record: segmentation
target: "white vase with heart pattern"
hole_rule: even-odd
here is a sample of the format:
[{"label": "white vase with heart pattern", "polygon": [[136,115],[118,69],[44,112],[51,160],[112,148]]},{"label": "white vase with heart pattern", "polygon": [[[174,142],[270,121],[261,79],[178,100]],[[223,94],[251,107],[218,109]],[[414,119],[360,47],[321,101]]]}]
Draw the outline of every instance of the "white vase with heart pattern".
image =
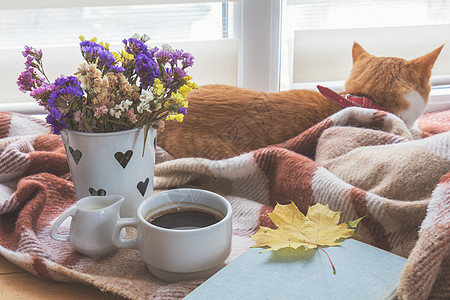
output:
[{"label": "white vase with heart pattern", "polygon": [[141,202],[152,194],[154,174],[156,139],[156,129],[151,127],[148,131],[147,137],[145,139],[145,128],[139,128],[123,131],[107,133],[89,133],[67,130],[62,131],[61,135],[66,151],[69,166],[78,200],[88,196],[123,195],[125,199],[121,207],[120,217],[135,217],[137,208]]}]

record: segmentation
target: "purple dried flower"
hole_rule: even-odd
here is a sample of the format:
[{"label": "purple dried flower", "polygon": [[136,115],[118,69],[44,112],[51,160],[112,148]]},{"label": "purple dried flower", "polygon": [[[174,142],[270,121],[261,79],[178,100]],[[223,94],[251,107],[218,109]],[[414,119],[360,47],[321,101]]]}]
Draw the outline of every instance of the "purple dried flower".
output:
[{"label": "purple dried flower", "polygon": [[[61,77],[56,79],[54,84],[55,90],[50,94],[48,103],[50,107],[56,107],[60,106],[63,107],[71,104],[66,102],[69,100],[79,100],[82,104],[87,100],[84,96],[84,92],[81,87],[81,83],[78,81],[77,77],[71,76]],[[61,105],[58,105],[58,101],[62,101]],[[70,97],[63,97],[68,96]]]},{"label": "purple dried flower", "polygon": [[33,68],[29,67],[19,75],[17,82],[19,89],[20,90],[25,93],[28,91],[32,91],[35,88],[40,86],[44,80],[44,79],[38,77]]},{"label": "purple dried flower", "polygon": [[[80,48],[82,52],[83,56],[88,63],[96,63],[99,69],[107,71],[114,67],[116,60],[112,54],[112,53],[105,49],[105,47],[101,45],[91,41],[86,40],[80,43]],[[120,70],[120,68],[114,68],[114,70]]]},{"label": "purple dried flower", "polygon": [[80,82],[78,81],[77,77],[73,76],[62,76],[56,79],[54,84],[58,87],[61,86],[69,85],[76,86],[80,86]]},{"label": "purple dried flower", "polygon": [[155,46],[155,47],[149,50],[149,52],[152,56],[156,55],[154,54],[159,51],[159,48]]},{"label": "purple dried flower", "polygon": [[30,68],[28,68],[20,74],[17,81],[17,85],[19,86],[19,90],[20,90],[25,93],[26,92],[31,90],[33,86],[33,74],[34,70]]},{"label": "purple dried flower", "polygon": [[143,40],[132,38],[127,39],[129,40],[124,40],[123,42],[125,46],[125,48],[128,53],[135,54],[135,55],[138,53],[148,53],[148,48]]},{"label": "purple dried flower", "polygon": [[146,89],[153,84],[154,80],[159,74],[158,68],[152,57],[148,54],[140,53],[135,57],[135,67],[136,73],[140,78],[140,88]]},{"label": "purple dried flower", "polygon": [[180,107],[179,110],[179,112],[183,114],[184,115],[186,115],[187,111],[188,110],[184,107]]},{"label": "purple dried flower", "polygon": [[170,60],[171,58],[171,52],[166,49],[162,49],[155,53],[155,56],[159,62],[164,64]]},{"label": "purple dried flower", "polygon": [[26,57],[25,66],[26,68],[33,67],[37,67],[36,63],[34,61],[34,57],[32,56],[28,56]]},{"label": "purple dried flower", "polygon": [[31,52],[33,48],[29,46],[25,45],[24,48],[26,50],[22,51],[22,55],[25,57],[27,57]]},{"label": "purple dried flower", "polygon": [[43,84],[43,85],[35,89],[30,92],[30,96],[37,100],[40,105],[47,107],[47,102],[50,95],[55,91],[56,87],[55,85],[51,84]]},{"label": "purple dried flower", "polygon": [[136,75],[140,78],[140,88],[146,89],[153,84],[155,78],[159,76],[159,70],[158,66],[153,58],[154,48],[150,51],[143,40],[134,38],[129,38],[128,40],[124,40],[125,50],[126,52],[134,55],[135,61],[134,67]]},{"label": "purple dried flower", "polygon": [[112,65],[114,66],[111,66],[109,70],[116,73],[122,73],[126,70],[121,66],[117,65]]},{"label": "purple dried flower", "polygon": [[192,66],[194,62],[194,58],[190,53],[185,52],[182,56],[183,60],[182,63],[183,69],[187,67],[192,67]]},{"label": "purple dried flower", "polygon": [[177,78],[183,78],[187,76],[187,72],[182,69],[178,67],[175,67],[173,70],[173,72]]},{"label": "purple dried flower", "polygon": [[97,63],[100,67],[105,66],[106,66],[109,68],[114,64],[116,60],[112,54],[108,51],[105,49],[98,49],[98,56],[99,60]]},{"label": "purple dried flower", "polygon": [[82,104],[86,103],[86,99],[84,96],[84,92],[81,87],[81,84],[75,76],[68,76],[66,77],[61,77],[56,79],[54,85],[53,83],[54,88],[53,92],[49,95],[47,108],[49,111],[46,121],[52,126],[53,134],[59,134],[62,129],[68,128],[68,125],[72,118],[73,112],[70,110],[77,109]]},{"label": "purple dried flower", "polygon": [[43,55],[43,54],[42,50],[37,50],[29,46],[25,46],[24,49],[26,50],[22,51],[22,55],[26,58],[29,56],[30,56],[37,60],[41,60]]},{"label": "purple dried flower", "polygon": [[180,50],[176,49],[172,51],[172,56],[171,54],[173,61],[174,59],[175,65],[177,60],[181,60],[182,59],[183,51],[184,50]]},{"label": "purple dried flower", "polygon": [[68,128],[68,124],[59,111],[55,108],[49,108],[49,113],[46,118],[46,122],[51,125],[52,131],[54,134],[59,135],[61,132],[61,130]]}]

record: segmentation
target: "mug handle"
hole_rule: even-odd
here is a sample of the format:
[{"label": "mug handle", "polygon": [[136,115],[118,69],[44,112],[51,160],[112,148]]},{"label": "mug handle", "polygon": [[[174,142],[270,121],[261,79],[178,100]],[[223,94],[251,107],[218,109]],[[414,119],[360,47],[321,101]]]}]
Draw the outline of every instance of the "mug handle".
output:
[{"label": "mug handle", "polygon": [[138,247],[137,237],[133,238],[126,239],[122,239],[120,236],[121,230],[126,227],[133,227],[137,229],[137,222],[136,218],[120,218],[117,222],[114,229],[112,237],[113,244],[118,248],[126,248],[137,249]]},{"label": "mug handle", "polygon": [[55,222],[51,225],[49,233],[52,238],[59,241],[68,241],[69,237],[69,235],[61,235],[56,232],[57,230],[63,222],[64,221],[69,217],[73,218],[76,212],[77,207],[72,207],[72,208],[63,213]]}]

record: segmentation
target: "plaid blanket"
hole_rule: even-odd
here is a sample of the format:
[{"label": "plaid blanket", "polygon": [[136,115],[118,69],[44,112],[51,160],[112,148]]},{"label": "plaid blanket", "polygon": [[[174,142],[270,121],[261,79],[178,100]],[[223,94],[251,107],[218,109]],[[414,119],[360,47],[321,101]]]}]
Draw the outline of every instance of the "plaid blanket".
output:
[{"label": "plaid blanket", "polygon": [[[366,216],[357,228],[360,240],[408,258],[398,289],[399,299],[450,298],[450,110],[426,115],[420,119],[419,129],[408,131],[402,121],[393,115],[369,109],[349,108],[341,111],[285,143],[264,148],[229,159],[216,161],[197,158],[172,159],[162,149],[158,149],[155,173],[155,189],[191,186],[212,190],[225,195],[233,207],[233,248],[228,263],[247,250],[254,243],[250,237],[261,225],[273,226],[267,215],[276,203],[294,202],[304,214],[310,205],[319,202],[330,205],[330,209],[342,211],[341,222]],[[67,243],[52,240],[48,235],[49,226],[61,213],[73,205],[76,199],[67,164],[64,150],[60,138],[49,134],[49,129],[43,122],[28,116],[11,113],[0,113],[0,254],[19,266],[40,277],[60,281],[83,282],[131,299],[168,298],[182,298],[203,281],[168,283],[155,279],[147,270],[137,250],[120,249],[109,257],[92,259],[79,254]]]}]

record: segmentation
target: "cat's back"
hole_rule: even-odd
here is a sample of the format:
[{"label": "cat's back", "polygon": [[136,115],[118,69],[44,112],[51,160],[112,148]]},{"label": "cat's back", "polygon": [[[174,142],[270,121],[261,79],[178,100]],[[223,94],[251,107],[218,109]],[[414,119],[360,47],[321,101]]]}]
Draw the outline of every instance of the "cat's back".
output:
[{"label": "cat's back", "polygon": [[295,136],[340,109],[317,92],[306,90],[295,90],[273,93],[266,93],[225,85],[206,85],[188,94],[189,107],[183,123],[177,123],[172,121],[166,122],[165,131],[158,134],[158,144],[175,157],[205,157],[215,159],[230,157],[269,145],[283,142]]}]

